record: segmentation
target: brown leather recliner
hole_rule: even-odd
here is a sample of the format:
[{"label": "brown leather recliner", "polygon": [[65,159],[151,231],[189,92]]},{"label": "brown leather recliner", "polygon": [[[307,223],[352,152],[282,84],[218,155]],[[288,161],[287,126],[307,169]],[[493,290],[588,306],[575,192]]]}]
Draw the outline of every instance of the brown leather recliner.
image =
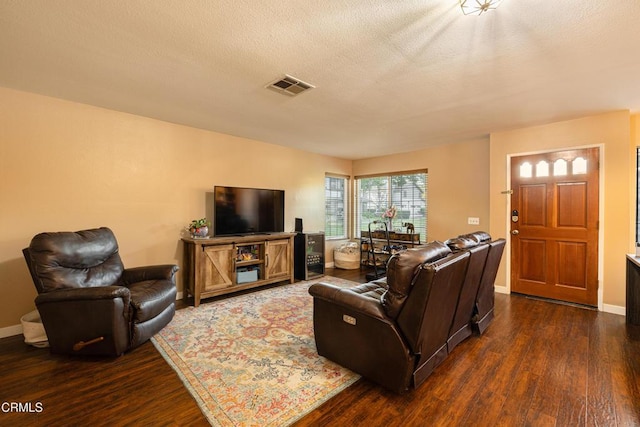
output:
[{"label": "brown leather recliner", "polygon": [[392,256],[387,265],[387,280],[367,283],[350,288],[344,288],[324,283],[313,284],[308,291],[314,298],[314,332],[317,349],[319,354],[395,392],[401,392],[420,385],[447,356],[447,339],[470,254],[463,252],[455,254],[442,242],[432,242],[421,248],[410,249]]},{"label": "brown leather recliner", "polygon": [[176,290],[175,281],[176,265],[163,265],[125,269],[119,255],[118,244],[111,230],[105,227],[75,232],[42,233],[35,236],[23,253],[39,295],[35,299],[49,341],[51,353],[91,355],[119,355],[145,342],[172,320],[175,313]]}]

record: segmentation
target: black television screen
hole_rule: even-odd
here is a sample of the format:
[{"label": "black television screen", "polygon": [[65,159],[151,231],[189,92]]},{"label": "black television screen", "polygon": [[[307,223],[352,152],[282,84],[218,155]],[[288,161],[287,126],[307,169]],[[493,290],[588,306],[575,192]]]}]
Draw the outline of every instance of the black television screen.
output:
[{"label": "black television screen", "polygon": [[214,236],[237,235],[280,232],[284,232],[284,190],[278,190],[215,186],[214,193]]}]

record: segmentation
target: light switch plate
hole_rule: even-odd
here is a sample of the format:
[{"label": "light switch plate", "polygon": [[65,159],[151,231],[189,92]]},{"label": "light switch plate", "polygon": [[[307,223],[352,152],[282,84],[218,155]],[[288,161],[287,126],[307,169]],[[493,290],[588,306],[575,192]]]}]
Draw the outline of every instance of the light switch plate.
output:
[{"label": "light switch plate", "polygon": [[468,224],[471,225],[479,225],[480,223],[480,219],[477,217],[468,217]]}]

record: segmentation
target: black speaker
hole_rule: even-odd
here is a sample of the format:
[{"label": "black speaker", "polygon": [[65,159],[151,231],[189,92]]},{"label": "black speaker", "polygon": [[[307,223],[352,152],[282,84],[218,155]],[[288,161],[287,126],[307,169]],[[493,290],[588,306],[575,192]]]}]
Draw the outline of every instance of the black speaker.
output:
[{"label": "black speaker", "polygon": [[302,233],[303,231],[303,220],[300,218],[295,218],[295,231],[299,233]]}]

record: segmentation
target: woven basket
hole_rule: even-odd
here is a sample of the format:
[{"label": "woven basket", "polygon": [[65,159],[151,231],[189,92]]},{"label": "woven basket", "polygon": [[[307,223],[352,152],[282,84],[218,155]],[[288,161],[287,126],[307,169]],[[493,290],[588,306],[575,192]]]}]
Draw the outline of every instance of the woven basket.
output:
[{"label": "woven basket", "polygon": [[36,347],[43,348],[49,346],[48,339],[38,311],[35,310],[21,317],[21,322],[25,339],[25,343]]},{"label": "woven basket", "polygon": [[339,250],[334,250],[334,264],[336,268],[345,269],[355,269],[359,268],[359,253],[357,252],[348,253],[337,251]]}]

